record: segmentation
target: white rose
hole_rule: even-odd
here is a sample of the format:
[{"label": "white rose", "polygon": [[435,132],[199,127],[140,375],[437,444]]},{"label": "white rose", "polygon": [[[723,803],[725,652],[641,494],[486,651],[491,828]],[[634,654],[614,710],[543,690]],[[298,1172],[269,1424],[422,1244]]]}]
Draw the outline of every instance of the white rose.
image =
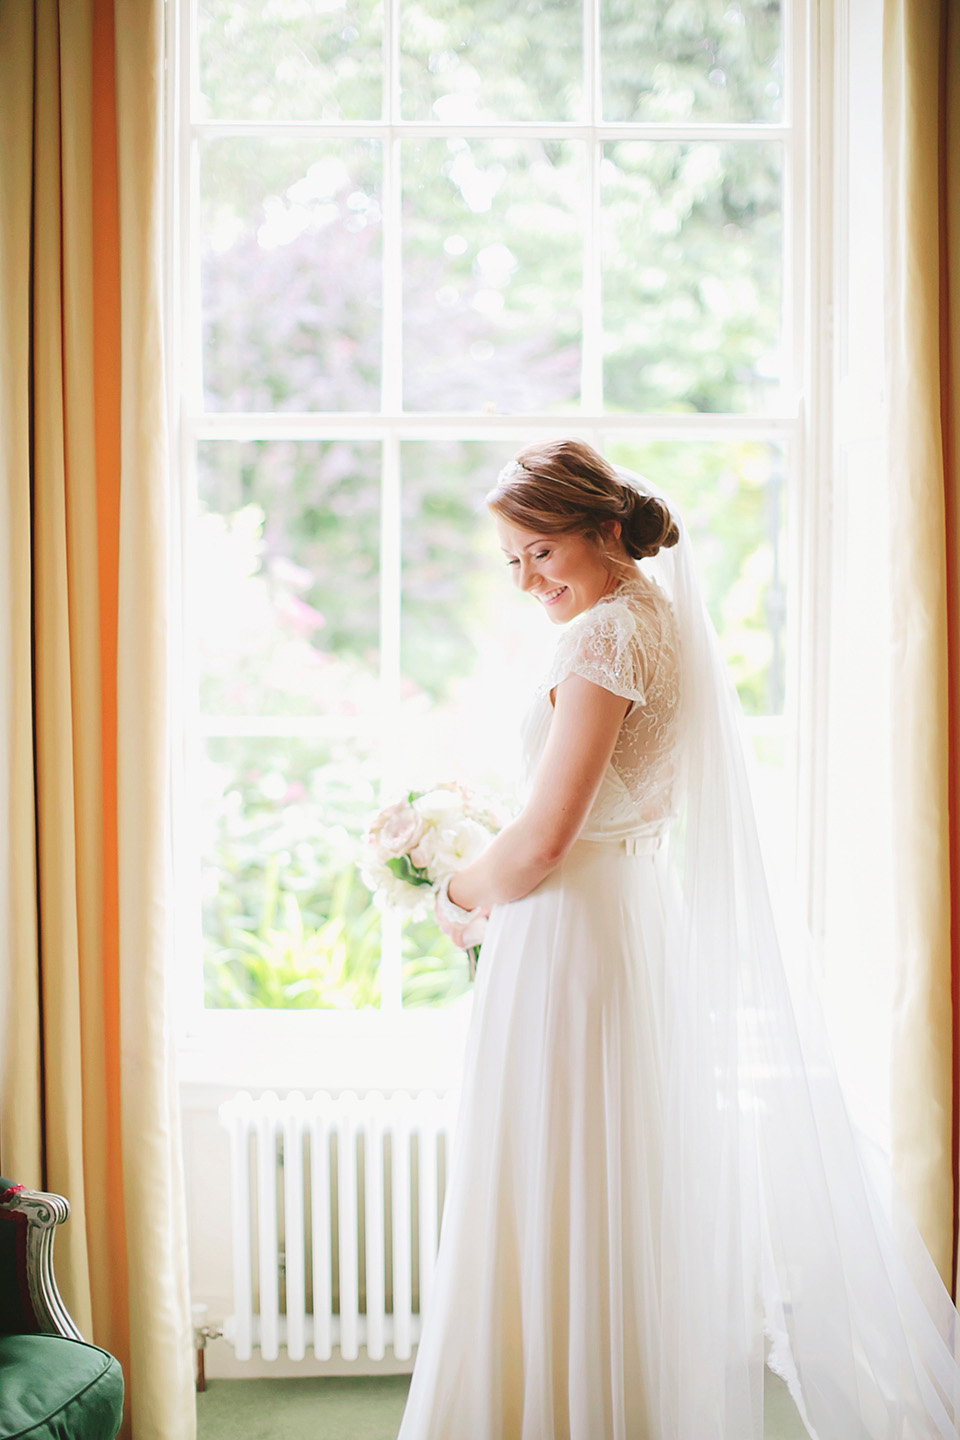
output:
[{"label": "white rose", "polygon": [[492,838],[490,831],[475,820],[465,817],[456,827],[453,834],[453,849],[459,860],[459,868],[471,863],[486,849]]},{"label": "white rose", "polygon": [[489,831],[475,821],[460,816],[454,823],[435,832],[428,851],[423,841],[420,848],[421,852],[429,854],[428,872],[432,879],[438,879],[469,864],[481,854],[492,838]]},{"label": "white rose", "polygon": [[410,914],[422,909],[424,904],[423,894],[431,894],[426,887],[413,886],[395,876],[388,870],[386,876],[379,884],[374,894],[374,903],[380,911],[398,909]]},{"label": "white rose", "polygon": [[428,824],[444,825],[450,818],[463,811],[463,798],[457,788],[438,787],[421,795],[412,802],[413,807]]},{"label": "white rose", "polygon": [[424,832],[425,824],[423,817],[409,801],[402,801],[384,809],[371,832],[379,858],[384,860],[406,854],[417,844]]},{"label": "white rose", "polygon": [[432,827],[416,849],[414,863],[423,865],[431,879],[435,881],[459,867],[453,840],[453,828]]},{"label": "white rose", "polygon": [[365,885],[372,891],[376,891],[385,883],[395,878],[378,855],[374,847],[368,847],[361,856],[360,863],[360,874]]}]

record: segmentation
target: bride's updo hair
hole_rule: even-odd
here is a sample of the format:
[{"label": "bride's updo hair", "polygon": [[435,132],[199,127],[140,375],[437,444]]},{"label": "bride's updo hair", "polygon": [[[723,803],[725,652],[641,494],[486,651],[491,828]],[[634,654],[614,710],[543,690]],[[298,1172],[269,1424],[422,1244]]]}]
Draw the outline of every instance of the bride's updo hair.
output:
[{"label": "bride's updo hair", "polygon": [[622,544],[633,560],[655,555],[660,548],[674,546],[679,538],[679,530],[666,504],[656,496],[646,496],[620,478],[612,466],[592,447],[577,440],[560,440],[529,446],[504,468],[485,500],[490,510],[514,525],[542,534],[578,533],[591,536],[605,549],[604,527],[611,521],[620,521]]}]

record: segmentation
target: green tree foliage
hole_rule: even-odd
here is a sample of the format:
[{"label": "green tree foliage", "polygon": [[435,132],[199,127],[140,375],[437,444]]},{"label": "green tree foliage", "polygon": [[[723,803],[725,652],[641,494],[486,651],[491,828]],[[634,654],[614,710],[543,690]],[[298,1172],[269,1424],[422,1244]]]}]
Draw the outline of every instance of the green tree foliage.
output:
[{"label": "green tree foliage", "polygon": [[200,0],[197,7],[201,113],[210,118],[267,121],[358,121],[379,119],[382,100],[382,5],[379,0],[344,0],[333,4],[307,0]]},{"label": "green tree foliage", "polygon": [[[214,713],[314,713],[322,698],[317,692],[321,675],[334,661],[355,663],[375,675],[379,658],[380,447],[376,442],[204,441],[198,448],[198,490],[204,513],[201,532],[208,551],[202,598],[211,628],[205,638],[201,685],[204,708]],[[291,643],[298,636],[304,643],[272,681],[271,648]],[[241,605],[252,611],[240,634],[235,622]],[[232,525],[235,536],[232,550],[226,537]],[[238,645],[245,660],[230,659]],[[231,675],[241,683],[228,690]],[[237,519],[247,513],[247,529]]]},{"label": "green tree foliage", "polygon": [[762,411],[776,394],[780,365],[781,178],[779,146],[750,143],[730,144],[622,141],[608,146],[603,165],[605,392],[608,409],[639,411]]},{"label": "green tree foliage", "polygon": [[781,6],[768,0],[659,0],[655,3],[638,3],[634,0],[601,0],[602,91],[605,119],[625,121],[779,121],[782,109]]},{"label": "green tree foliage", "polygon": [[404,119],[479,119],[500,121],[573,120],[583,118],[582,49],[582,18],[580,5],[571,0],[465,0],[410,0],[401,7],[401,106]]},{"label": "green tree foliage", "polygon": [[318,143],[245,137],[209,140],[202,149],[201,182],[203,228],[202,287],[204,397],[207,409],[243,411],[375,410],[379,407],[381,347],[381,277],[380,144],[373,142]]}]

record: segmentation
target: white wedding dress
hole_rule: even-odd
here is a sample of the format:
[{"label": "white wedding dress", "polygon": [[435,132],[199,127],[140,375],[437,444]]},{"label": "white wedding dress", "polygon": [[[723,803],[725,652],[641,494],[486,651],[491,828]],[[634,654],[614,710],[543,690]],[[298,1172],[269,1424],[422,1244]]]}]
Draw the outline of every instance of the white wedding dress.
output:
[{"label": "white wedding dress", "polygon": [[663,1178],[662,1036],[665,962],[678,927],[679,898],[662,843],[676,805],[678,656],[672,609],[661,589],[638,573],[568,626],[524,724],[523,761],[528,784],[542,753],[552,713],[551,688],[574,672],[632,701],[604,780],[580,837],[559,866],[524,899],[493,908],[480,957],[436,1273],[398,1440],[658,1440],[658,1386],[663,1362],[660,1249]]},{"label": "white wedding dress", "polygon": [[[437,1264],[399,1440],[763,1440],[764,1378],[768,1369],[783,1378],[810,1440],[960,1440],[960,1327],[956,1311],[880,1157],[871,1154],[850,1122],[820,1009],[810,942],[803,926],[773,905],[752,805],[739,703],[702,600],[688,535],[680,518],[680,542],[567,626],[523,728],[523,758],[528,783],[544,750],[554,686],[574,672],[632,701],[591,814],[565,860],[525,898],[493,909],[480,957]],[[655,494],[642,478],[621,470],[623,480]]]}]

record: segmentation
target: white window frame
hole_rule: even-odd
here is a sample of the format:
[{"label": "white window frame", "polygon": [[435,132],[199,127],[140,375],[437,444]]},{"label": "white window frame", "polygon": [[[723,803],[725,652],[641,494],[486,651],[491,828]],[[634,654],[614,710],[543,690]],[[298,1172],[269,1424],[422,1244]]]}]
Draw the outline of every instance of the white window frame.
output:
[{"label": "white window frame", "polygon": [[[784,89],[782,121],[778,124],[610,123],[601,120],[599,0],[584,0],[584,66],[588,123],[449,125],[402,120],[393,42],[398,31],[399,0],[385,0],[383,114],[378,122],[267,124],[192,120],[197,98],[183,78],[197,79],[192,0],[167,0],[167,195],[169,446],[175,473],[171,512],[172,687],[175,745],[172,760],[172,833],[180,1003],[177,1040],[190,1077],[224,1079],[226,1056],[237,1055],[238,1083],[255,1083],[256,1053],[267,1084],[302,1070],[316,1084],[318,1045],[342,1078],[358,1060],[365,1076],[394,1071],[417,1051],[438,1054],[446,1042],[459,1055],[469,1005],[405,1011],[400,1008],[399,936],[396,925],[385,925],[381,1010],[356,1012],[204,1011],[198,942],[199,884],[198,826],[191,817],[199,736],[215,731],[197,709],[197,658],[188,640],[196,494],[193,462],[198,441],[212,439],[377,440],[381,442],[381,689],[385,707],[396,705],[400,675],[400,445],[403,440],[496,440],[515,445],[574,431],[601,450],[609,437],[689,441],[748,439],[788,442],[786,699],[783,719],[752,721],[752,728],[782,730],[795,798],[794,835],[797,870],[815,932],[819,932],[822,907],[824,706],[830,571],[821,561],[829,523],[830,387],[828,315],[830,238],[829,175],[820,167],[828,118],[819,78],[822,46],[820,0],[783,0]],[[769,414],[620,415],[603,413],[600,284],[596,202],[585,235],[581,411],[559,415],[473,415],[406,413],[402,410],[399,144],[403,138],[442,138],[452,135],[488,139],[565,138],[586,141],[589,182],[598,198],[601,145],[612,140],[775,141],[783,146],[783,232],[782,343],[785,377],[779,410]],[[343,413],[203,414],[199,361],[198,141],[201,137],[242,135],[300,138],[375,138],[383,144],[383,347],[381,411],[378,415]],[[310,721],[259,721],[257,733],[307,733]],[[250,733],[249,722],[232,718],[214,733]]]}]

